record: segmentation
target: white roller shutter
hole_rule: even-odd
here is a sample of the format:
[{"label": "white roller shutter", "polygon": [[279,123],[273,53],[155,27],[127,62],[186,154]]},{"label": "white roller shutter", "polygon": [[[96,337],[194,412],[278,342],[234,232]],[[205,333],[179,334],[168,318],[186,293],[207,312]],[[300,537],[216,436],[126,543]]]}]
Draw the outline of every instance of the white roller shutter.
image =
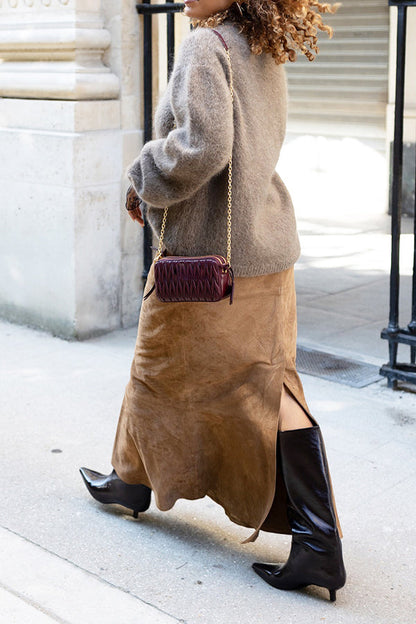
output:
[{"label": "white roller shutter", "polygon": [[338,135],[343,134],[380,138],[385,137],[385,122],[388,93],[389,13],[388,0],[344,0],[343,5],[335,15],[324,15],[325,21],[333,26],[335,33],[332,40],[323,32],[320,37],[320,54],[312,63],[300,54],[296,63],[287,63],[290,102],[288,131],[294,132],[321,133]]}]

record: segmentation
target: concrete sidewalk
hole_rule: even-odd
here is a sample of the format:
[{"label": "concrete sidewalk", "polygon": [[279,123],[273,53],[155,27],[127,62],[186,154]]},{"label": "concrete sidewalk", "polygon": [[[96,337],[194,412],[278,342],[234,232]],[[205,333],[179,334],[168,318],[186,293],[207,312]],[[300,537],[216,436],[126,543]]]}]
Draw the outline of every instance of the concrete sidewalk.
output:
[{"label": "concrete sidewalk", "polygon": [[87,571],[71,562],[50,552],[45,548],[6,529],[0,528],[0,548],[2,555],[2,566],[0,570],[0,621],[9,624],[51,624],[55,622],[69,622],[73,623],[96,622],[103,624],[114,624],[114,607],[116,606],[117,620],[127,624],[173,624],[179,620],[169,616],[135,596]]},{"label": "concrete sidewalk", "polygon": [[288,553],[289,538],[263,533],[253,545],[240,543],[251,531],[230,523],[221,508],[207,498],[195,501],[180,500],[170,512],[160,512],[154,505],[136,521],[122,506],[102,506],[89,497],[77,469],[83,465],[105,472],[111,471],[110,460],[117,419],[134,349],[135,330],[121,331],[81,343],[69,343],[36,331],[4,323],[0,325],[1,362],[0,431],[2,442],[2,503],[0,514],[2,559],[0,577],[0,623],[34,624],[48,622],[75,624],[130,622],[177,622],[213,624],[308,624],[312,622],[410,624],[416,620],[416,606],[414,601],[416,544],[414,538],[416,455],[416,394],[387,390],[385,381],[358,390],[303,375],[306,397],[324,433],[344,536],[343,544],[349,581],[332,605],[326,591],[315,587],[293,592],[281,592],[266,585],[250,570],[252,561],[283,561]]}]

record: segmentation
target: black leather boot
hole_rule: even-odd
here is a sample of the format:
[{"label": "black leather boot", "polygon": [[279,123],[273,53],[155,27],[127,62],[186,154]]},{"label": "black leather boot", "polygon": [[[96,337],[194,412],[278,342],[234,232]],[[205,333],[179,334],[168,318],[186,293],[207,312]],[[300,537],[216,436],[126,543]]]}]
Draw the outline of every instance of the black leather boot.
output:
[{"label": "black leather boot", "polygon": [[149,509],[151,497],[151,489],[145,485],[139,484],[128,484],[122,481],[117,475],[114,469],[111,474],[107,476],[95,471],[83,467],[79,469],[85,484],[88,490],[95,500],[105,504],[114,503],[127,507],[133,511],[133,516],[137,518],[139,512],[143,512]]},{"label": "black leather boot", "polygon": [[317,425],[310,428],[279,432],[279,441],[283,476],[288,496],[287,513],[292,535],[292,542],[290,554],[287,563],[281,566],[268,564],[254,563],[253,568],[266,582],[279,589],[290,590],[315,585],[327,588],[330,593],[330,600],[335,602],[337,590],[344,586],[346,579],[346,574],[343,562],[341,541],[338,532],[332,498],[325,449],[320,429]]}]

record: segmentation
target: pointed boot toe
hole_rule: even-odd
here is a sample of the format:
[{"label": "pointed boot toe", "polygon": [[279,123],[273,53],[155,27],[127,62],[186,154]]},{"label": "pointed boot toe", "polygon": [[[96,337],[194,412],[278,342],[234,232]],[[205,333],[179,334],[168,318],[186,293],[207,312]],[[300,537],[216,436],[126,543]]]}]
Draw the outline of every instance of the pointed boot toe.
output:
[{"label": "pointed boot toe", "polygon": [[79,470],[84,480],[84,482],[89,483],[98,478],[104,478],[107,476],[101,473],[85,467],[81,467]]},{"label": "pointed boot toe", "polygon": [[108,476],[93,470],[83,467],[82,466],[79,470],[83,480],[89,492],[94,499],[102,503],[111,503],[111,493],[112,473]]},{"label": "pointed boot toe", "polygon": [[276,580],[279,576],[280,571],[283,566],[279,565],[272,564],[258,563],[253,563],[252,567],[257,574],[266,582],[276,588]]},{"label": "pointed boot toe", "polygon": [[253,562],[252,567],[256,573],[260,575],[263,578],[271,577],[276,570],[278,569],[278,566],[272,564],[258,563],[254,563]]},{"label": "pointed boot toe", "polygon": [[151,489],[145,485],[139,484],[128,484],[122,481],[117,475],[114,469],[110,475],[106,475],[90,469],[83,467],[79,470],[85,484],[92,497],[99,502],[105,504],[118,504],[133,510],[134,517],[137,518],[138,514],[145,511],[149,508],[151,499]]}]

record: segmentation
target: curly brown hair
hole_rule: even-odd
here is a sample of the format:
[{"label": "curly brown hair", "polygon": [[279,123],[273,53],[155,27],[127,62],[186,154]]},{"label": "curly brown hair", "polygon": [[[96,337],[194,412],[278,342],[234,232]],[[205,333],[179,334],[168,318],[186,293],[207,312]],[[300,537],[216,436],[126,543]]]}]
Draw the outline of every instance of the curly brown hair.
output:
[{"label": "curly brown hair", "polygon": [[235,1],[229,8],[202,19],[194,18],[190,20],[193,27],[216,27],[227,18],[240,26],[240,32],[245,34],[252,52],[258,55],[264,52],[271,53],[277,64],[282,64],[288,61],[294,62],[297,57],[297,51],[303,53],[311,62],[319,52],[318,41],[318,30],[326,32],[331,39],[334,29],[323,23],[320,13],[335,13],[341,3],[332,4],[320,2],[316,0],[246,0],[240,5],[242,10],[241,14]]}]

